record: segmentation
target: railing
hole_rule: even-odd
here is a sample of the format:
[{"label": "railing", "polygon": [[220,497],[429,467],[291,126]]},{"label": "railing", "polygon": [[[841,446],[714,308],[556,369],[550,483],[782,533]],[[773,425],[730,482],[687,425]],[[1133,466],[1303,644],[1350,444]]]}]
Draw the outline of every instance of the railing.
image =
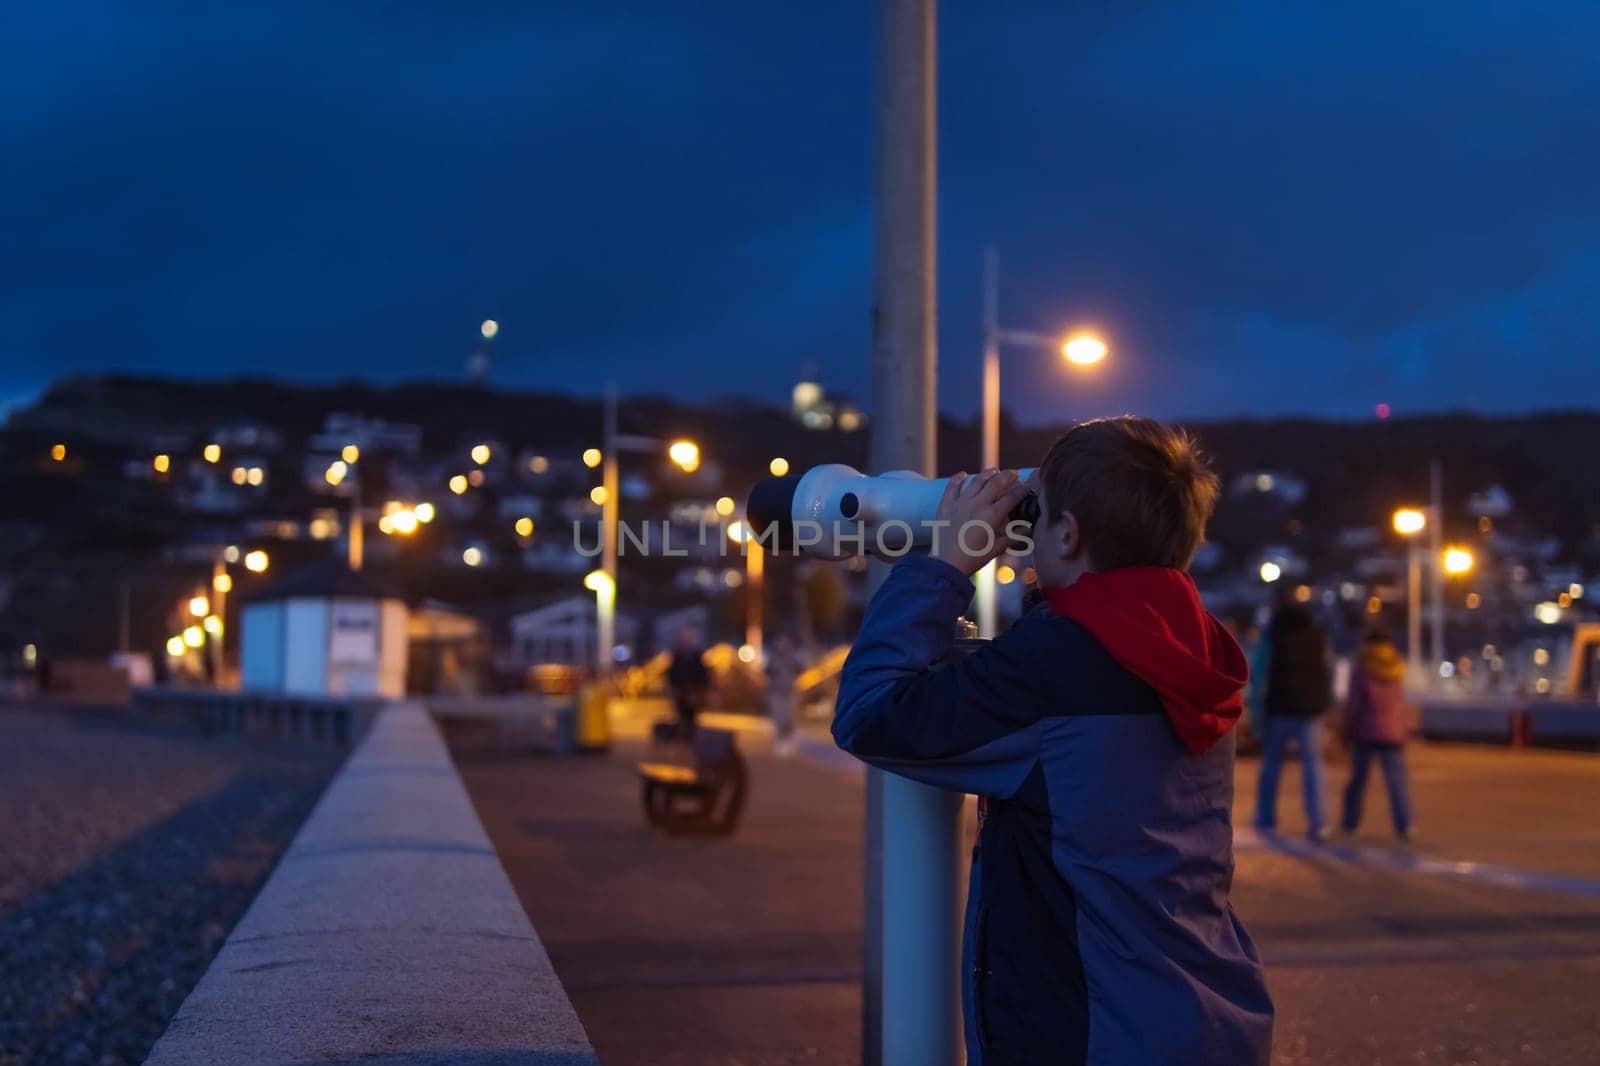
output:
[{"label": "railing", "polygon": [[277,693],[155,686],[135,690],[131,697],[136,712],[158,716],[184,718],[205,734],[229,733],[268,738],[316,741],[345,745],[358,742],[382,701],[372,697],[300,696]]},{"label": "railing", "polygon": [[1422,700],[1420,731],[1428,739],[1455,739],[1504,742],[1517,746],[1530,746],[1535,743],[1557,743],[1567,745],[1600,746],[1600,707],[1595,702],[1506,696],[1500,699],[1479,699]]},{"label": "railing", "polygon": [[148,1066],[228,1066],[264,1063],[546,1064],[550,1066],[598,1066],[585,1032],[478,819],[436,727],[420,705],[408,702],[383,709],[146,1061]]}]

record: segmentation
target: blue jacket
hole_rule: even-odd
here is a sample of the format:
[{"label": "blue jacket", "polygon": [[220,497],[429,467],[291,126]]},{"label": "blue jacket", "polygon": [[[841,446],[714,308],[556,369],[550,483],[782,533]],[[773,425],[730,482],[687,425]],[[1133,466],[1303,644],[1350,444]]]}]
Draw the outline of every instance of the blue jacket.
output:
[{"label": "blue jacket", "polygon": [[1239,1066],[1269,1062],[1273,1012],[1256,949],[1228,902],[1232,873],[1233,740],[1231,733],[1199,755],[1181,745],[1155,691],[1113,659],[1082,625],[1040,606],[976,653],[936,665],[953,647],[956,620],[970,604],[971,581],[941,560],[910,556],[896,566],[873,599],[843,671],[833,734],[840,747],[874,766],[938,787],[985,797],[969,889],[963,961],[963,1001],[969,1066],[1097,1064]]}]

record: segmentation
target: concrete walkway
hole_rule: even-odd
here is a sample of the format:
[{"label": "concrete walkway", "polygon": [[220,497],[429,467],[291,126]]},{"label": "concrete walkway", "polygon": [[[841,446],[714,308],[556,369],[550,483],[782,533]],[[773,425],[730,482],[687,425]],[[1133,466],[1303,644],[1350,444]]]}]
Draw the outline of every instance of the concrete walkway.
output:
[{"label": "concrete walkway", "polygon": [[[645,828],[631,767],[642,746],[626,740],[611,756],[565,760],[506,755],[462,757],[461,770],[483,821],[606,1066],[705,1064],[852,1063],[859,1060],[862,775],[809,760],[773,760],[759,732],[744,738],[754,777],[749,814],[738,836],[727,840],[667,839]],[[1419,747],[1413,755],[1422,841],[1412,852],[1388,843],[1376,781],[1365,835],[1330,850],[1299,845],[1298,780],[1292,766],[1284,777],[1280,842],[1241,833],[1234,903],[1262,947],[1279,1013],[1274,1063],[1564,1063],[1600,1060],[1600,903],[1589,897],[1457,875],[1475,859],[1557,878],[1600,879],[1600,758],[1453,747]],[[1243,826],[1251,814],[1256,763],[1240,763],[1237,821]],[[1342,785],[1344,770],[1335,764],[1330,780]]]}]

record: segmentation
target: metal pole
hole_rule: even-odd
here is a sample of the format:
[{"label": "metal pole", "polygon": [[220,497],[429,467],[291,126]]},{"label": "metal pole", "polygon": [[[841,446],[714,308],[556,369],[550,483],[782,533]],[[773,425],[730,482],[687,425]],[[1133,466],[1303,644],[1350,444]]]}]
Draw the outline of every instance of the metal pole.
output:
[{"label": "metal pole", "polygon": [[750,539],[744,546],[746,557],[746,624],[745,643],[755,650],[758,662],[763,647],[764,609],[764,547],[758,540]]},{"label": "metal pole", "polygon": [[1422,669],[1422,606],[1421,549],[1413,538],[1408,544],[1407,609],[1407,643],[1409,686],[1414,687],[1424,684],[1425,678]]},{"label": "metal pole", "polygon": [[614,663],[614,611],[616,594],[619,509],[617,418],[617,389],[614,381],[608,381],[605,389],[602,450],[603,470],[602,534],[603,542],[602,569],[609,580],[607,593],[597,604],[598,668],[601,675],[609,675]]},{"label": "metal pole", "polygon": [[[907,469],[931,476],[935,471],[936,309],[936,0],[881,0],[876,134],[878,143],[875,241],[873,406],[871,464],[874,470]],[[955,1066],[960,1060],[958,1002],[961,797],[871,769],[867,783],[863,1059],[867,1066]]]},{"label": "metal pole", "polygon": [[[983,279],[983,335],[984,339],[982,405],[982,453],[980,470],[994,469],[999,467],[1000,365],[998,312],[998,259],[996,251],[991,247],[985,249]],[[990,561],[977,574],[977,618],[980,637],[993,638],[997,631],[997,561]]]},{"label": "metal pole", "polygon": [[348,536],[348,566],[351,571],[360,571],[363,565],[364,551],[364,535],[360,478],[358,473],[352,483],[352,488]]},{"label": "metal pole", "polygon": [[1440,461],[1434,458],[1430,468],[1430,484],[1431,504],[1428,524],[1429,532],[1429,565],[1432,626],[1432,661],[1428,666],[1425,682],[1431,687],[1445,656],[1444,576],[1442,562],[1443,543],[1442,473]]}]

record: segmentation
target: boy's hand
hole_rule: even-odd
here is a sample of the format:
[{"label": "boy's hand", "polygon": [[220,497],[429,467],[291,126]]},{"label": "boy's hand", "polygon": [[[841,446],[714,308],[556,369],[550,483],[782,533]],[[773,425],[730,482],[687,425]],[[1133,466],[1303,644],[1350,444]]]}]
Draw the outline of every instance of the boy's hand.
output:
[{"label": "boy's hand", "polygon": [[932,554],[965,574],[972,575],[1007,549],[1005,526],[1011,511],[1027,494],[1029,489],[1019,478],[1016,470],[990,470],[969,476],[963,472],[950,478],[940,502],[936,518],[950,524],[939,530],[937,549]]}]

